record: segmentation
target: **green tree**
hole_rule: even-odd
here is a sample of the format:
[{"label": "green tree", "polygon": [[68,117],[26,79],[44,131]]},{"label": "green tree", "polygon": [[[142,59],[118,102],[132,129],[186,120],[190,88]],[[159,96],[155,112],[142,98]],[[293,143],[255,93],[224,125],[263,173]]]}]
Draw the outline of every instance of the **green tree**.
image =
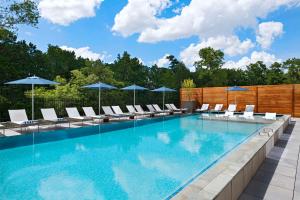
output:
[{"label": "green tree", "polygon": [[200,61],[199,61],[195,63],[196,69],[197,70],[198,68],[212,70],[217,70],[221,68],[224,63],[224,53],[220,50],[216,50],[210,47],[208,47],[200,50],[199,53]]},{"label": "green tree", "polygon": [[281,63],[275,62],[270,67],[267,73],[267,84],[271,84],[269,85],[276,84],[281,84],[285,82],[286,81],[286,77],[283,70],[284,70]]},{"label": "green tree", "polygon": [[83,68],[81,67],[85,66],[86,59],[80,58],[76,58],[75,53],[73,52],[67,51],[62,49],[57,46],[48,45],[48,49],[46,55],[46,65],[51,76],[50,78],[53,78],[59,75],[65,78],[69,79],[71,76],[70,72],[73,70]]},{"label": "green tree", "polygon": [[170,55],[166,58],[169,59],[170,63],[169,69],[174,73],[174,81],[176,84],[175,88],[180,88],[181,84],[184,81],[182,80],[188,79],[192,77],[191,73],[187,68],[183,62],[177,60],[174,55]]},{"label": "green tree", "polygon": [[123,56],[119,55],[114,63],[109,65],[111,70],[114,72],[114,76],[116,80],[123,82],[127,85],[128,84],[138,84],[143,85],[147,84],[148,78],[147,80],[148,71],[148,67],[144,66],[139,60],[138,58],[131,58],[130,53],[129,55],[126,51],[121,55]]},{"label": "green tree", "polygon": [[195,74],[196,78],[196,81],[195,81],[198,86],[221,86],[226,85],[227,81],[227,76],[226,71],[225,71],[221,68],[224,63],[224,53],[220,50],[215,50],[210,47],[206,47],[208,48],[204,48],[199,51],[200,61],[196,62],[195,64],[196,70]]},{"label": "green tree", "polygon": [[259,61],[257,62],[248,66],[247,67],[246,75],[248,80],[248,83],[252,85],[263,85],[267,84],[267,73],[268,71],[266,65],[261,61]]},{"label": "green tree", "polygon": [[287,70],[287,79],[288,83],[300,83],[300,59],[292,58],[294,59],[289,59],[284,62],[283,64],[283,68]]},{"label": "green tree", "polygon": [[39,14],[36,2],[35,1],[27,0],[21,1],[3,0],[3,2],[1,2],[0,9],[0,31],[1,33],[1,29],[7,29],[11,30],[16,29],[16,26],[20,24],[35,26],[38,24]]}]

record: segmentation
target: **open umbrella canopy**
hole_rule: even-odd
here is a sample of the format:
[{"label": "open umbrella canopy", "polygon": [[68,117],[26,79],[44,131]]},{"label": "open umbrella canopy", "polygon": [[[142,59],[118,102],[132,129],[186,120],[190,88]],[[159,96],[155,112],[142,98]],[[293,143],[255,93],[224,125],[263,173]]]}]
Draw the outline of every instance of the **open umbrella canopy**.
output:
[{"label": "open umbrella canopy", "polygon": [[117,89],[116,87],[105,83],[99,82],[98,83],[87,85],[82,87],[84,88],[97,89],[102,89],[100,90],[105,89]]},{"label": "open umbrella canopy", "polygon": [[133,91],[133,96],[134,94],[133,99],[133,104],[135,107],[136,98],[136,94],[135,96],[136,90],[142,91],[143,90],[147,90],[149,89],[133,84],[133,85],[122,88],[122,90]]},{"label": "open umbrella canopy", "polygon": [[150,91],[157,92],[176,92],[176,90],[169,88],[165,87],[161,87],[153,90]]},{"label": "open umbrella canopy", "polygon": [[147,90],[149,89],[133,84],[135,85],[128,86],[121,89],[124,90],[134,90],[132,91],[137,90]]},{"label": "open umbrella canopy", "polygon": [[14,84],[31,85],[55,85],[60,83],[56,82],[45,79],[35,76],[30,76],[32,77],[26,77],[28,78],[18,80],[5,83],[6,84]]},{"label": "open umbrella canopy", "polygon": [[248,89],[247,88],[243,88],[238,86],[235,86],[227,88],[228,91],[247,91]]},{"label": "open umbrella canopy", "polygon": [[28,78],[18,80],[5,83],[6,84],[26,85],[31,85],[32,87],[32,120],[34,120],[34,85],[56,85],[60,83],[56,82],[45,79],[36,76],[32,76],[30,77],[26,77]]},{"label": "open umbrella canopy", "polygon": [[156,92],[160,92],[163,93],[163,104],[162,107],[163,105],[163,109],[164,111],[165,97],[165,93],[168,92],[176,92],[176,90],[169,88],[162,86],[164,87],[161,87],[150,91]]},{"label": "open umbrella canopy", "polygon": [[100,116],[101,113],[101,90],[108,90],[117,89],[116,87],[105,83],[99,82],[97,83],[84,86],[83,87],[83,88],[96,89],[98,90],[98,112]]}]

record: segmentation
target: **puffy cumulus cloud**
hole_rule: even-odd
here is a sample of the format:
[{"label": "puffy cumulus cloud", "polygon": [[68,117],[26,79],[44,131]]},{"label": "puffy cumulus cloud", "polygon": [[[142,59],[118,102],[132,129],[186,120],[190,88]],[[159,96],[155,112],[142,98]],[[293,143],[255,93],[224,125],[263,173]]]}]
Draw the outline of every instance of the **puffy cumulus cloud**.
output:
[{"label": "puffy cumulus cloud", "polygon": [[282,62],[282,60],[277,58],[276,57],[275,55],[267,53],[268,52],[262,51],[261,52],[253,51],[250,57],[244,57],[242,58],[238,61],[237,62],[233,61],[227,61],[223,66],[223,68],[234,69],[246,69],[246,66],[252,63],[256,63],[258,61],[262,61],[268,66],[272,65],[275,62]]},{"label": "puffy cumulus cloud", "polygon": [[63,25],[66,26],[75,21],[82,18],[91,17],[95,16],[95,9],[99,7],[103,1],[104,0],[41,0],[39,3],[38,7],[40,12],[41,17],[45,18],[46,19],[55,24]]},{"label": "puffy cumulus cloud", "polygon": [[169,66],[170,62],[171,61],[167,58],[169,55],[170,54],[165,54],[164,56],[155,62],[156,65],[161,68],[167,68]]},{"label": "puffy cumulus cloud", "polygon": [[67,51],[74,52],[77,58],[78,57],[87,58],[91,60],[97,60],[99,59],[103,61],[105,60],[106,61],[111,58],[111,55],[107,54],[107,52],[97,53],[91,51],[90,48],[91,47],[84,47],[76,48],[65,46],[60,46],[60,48]]},{"label": "puffy cumulus cloud", "polygon": [[194,70],[193,67],[194,62],[199,61],[199,50],[206,47],[211,47],[215,49],[219,49],[223,50],[225,54],[232,56],[244,54],[248,52],[254,45],[249,38],[241,42],[237,36],[231,36],[227,37],[223,36],[218,36],[216,37],[211,37],[205,40],[198,44],[192,44],[181,52],[180,55],[180,59],[188,66],[189,66],[192,71]]},{"label": "puffy cumulus cloud", "polygon": [[260,44],[263,49],[265,49],[269,48],[275,39],[277,37],[282,35],[283,33],[283,24],[280,22],[266,22],[259,24],[257,32],[256,41]]},{"label": "puffy cumulus cloud", "polygon": [[155,17],[160,14],[160,12],[171,5],[171,0],[128,0],[128,4],[115,16],[114,24],[112,28],[112,31],[120,33],[123,36],[128,36],[132,34],[141,32],[145,29],[156,26],[159,20]]},{"label": "puffy cumulus cloud", "polygon": [[[271,12],[283,6],[300,6],[300,0],[253,0],[249,1],[245,0],[242,1],[230,0],[221,1],[217,0],[206,0],[208,1],[191,0],[190,4],[182,8],[180,14],[167,18],[157,16],[157,13],[168,7],[168,0],[129,0],[127,5],[117,14],[113,28],[114,31],[121,33],[124,37],[136,33],[141,33],[137,41],[144,42],[157,42],[165,40],[172,40],[189,37],[195,35],[203,38],[214,37],[221,33],[224,35],[232,35],[236,28],[247,27],[256,28],[257,22],[257,18],[264,18]],[[242,14],[237,17],[237,13],[244,13]]]}]

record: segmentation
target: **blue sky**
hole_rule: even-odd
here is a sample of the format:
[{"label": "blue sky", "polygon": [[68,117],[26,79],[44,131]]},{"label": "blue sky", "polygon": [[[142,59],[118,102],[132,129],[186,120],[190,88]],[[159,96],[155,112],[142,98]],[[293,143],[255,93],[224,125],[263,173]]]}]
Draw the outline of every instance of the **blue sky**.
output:
[{"label": "blue sky", "polygon": [[[109,62],[115,59],[118,53],[128,51],[131,55],[139,58],[147,65],[157,63],[161,67],[167,67],[168,63],[164,55],[171,54],[184,61],[193,71],[192,63],[197,60],[197,53],[199,49],[208,46],[224,50],[227,63],[224,67],[233,68],[241,68],[245,65],[260,59],[269,64],[275,61],[280,61],[293,57],[300,57],[300,5],[299,0],[287,0],[283,1],[267,0],[263,3],[259,0],[239,5],[233,0],[228,0],[218,7],[219,1],[215,0],[200,1],[194,0],[129,0],[88,0],[84,1],[74,0],[61,4],[59,0],[41,0],[39,4],[40,13],[42,17],[37,28],[23,26],[19,28],[18,34],[19,38],[36,44],[39,49],[46,51],[48,44],[57,45],[75,51],[79,55],[89,57],[90,54]],[[84,47],[88,47],[83,50],[77,50]]]}]

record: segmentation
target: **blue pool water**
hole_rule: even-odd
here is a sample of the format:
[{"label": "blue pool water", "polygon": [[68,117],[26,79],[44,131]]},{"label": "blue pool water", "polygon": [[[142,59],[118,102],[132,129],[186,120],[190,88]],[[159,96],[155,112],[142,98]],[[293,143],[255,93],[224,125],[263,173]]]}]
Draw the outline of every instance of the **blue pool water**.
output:
[{"label": "blue pool water", "polygon": [[[2,140],[2,150],[0,150],[0,199],[10,200],[19,199],[43,199],[47,200],[86,199],[131,199],[135,200],[152,199],[166,199],[175,193],[185,184],[208,168],[225,154],[244,141],[260,128],[263,124],[254,124],[203,120],[199,119],[197,114],[183,117],[171,117],[164,119],[133,121],[99,126],[85,127],[77,129],[71,129],[35,134],[35,141],[31,135],[27,135],[23,138],[7,141],[7,147]],[[23,142],[27,146],[21,146]],[[35,145],[29,143],[34,141]]]}]

